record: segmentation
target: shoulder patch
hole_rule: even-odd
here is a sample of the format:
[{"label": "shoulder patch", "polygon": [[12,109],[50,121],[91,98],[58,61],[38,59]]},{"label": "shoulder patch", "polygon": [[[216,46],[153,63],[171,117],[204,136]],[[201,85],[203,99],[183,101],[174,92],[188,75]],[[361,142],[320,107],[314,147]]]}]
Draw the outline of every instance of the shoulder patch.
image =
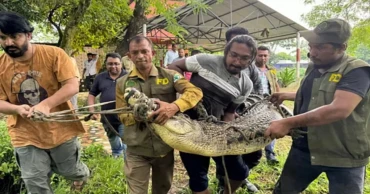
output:
[{"label": "shoulder patch", "polygon": [[136,84],[136,82],[132,80],[127,80],[125,84],[126,87],[134,87]]},{"label": "shoulder patch", "polygon": [[173,78],[175,84],[179,79],[181,79],[182,76],[178,73],[176,73],[177,74],[174,74]]}]

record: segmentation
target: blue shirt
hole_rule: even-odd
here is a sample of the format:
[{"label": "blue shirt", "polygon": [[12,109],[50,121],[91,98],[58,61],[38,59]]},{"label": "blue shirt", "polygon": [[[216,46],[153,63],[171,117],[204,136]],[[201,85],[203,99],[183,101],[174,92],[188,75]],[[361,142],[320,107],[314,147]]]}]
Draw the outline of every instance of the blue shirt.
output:
[{"label": "blue shirt", "polygon": [[[107,71],[101,73],[97,75],[95,79],[92,87],[89,93],[90,94],[96,97],[100,94],[100,103],[105,102],[111,101],[115,101],[116,99],[116,80],[123,76],[127,73],[124,69],[122,69],[121,74],[114,80],[112,79]],[[116,127],[122,123],[119,120],[117,115],[113,114],[107,114],[105,115],[107,119],[113,127]],[[103,105],[100,110],[109,110],[117,108],[115,103],[109,103],[111,104]],[[103,123],[104,123],[102,119],[101,121]]]},{"label": "blue shirt", "polygon": [[173,61],[179,57],[178,53],[177,51],[173,51],[172,49],[170,50],[168,50],[165,56],[164,63],[164,67],[167,67],[167,65],[172,63]]}]

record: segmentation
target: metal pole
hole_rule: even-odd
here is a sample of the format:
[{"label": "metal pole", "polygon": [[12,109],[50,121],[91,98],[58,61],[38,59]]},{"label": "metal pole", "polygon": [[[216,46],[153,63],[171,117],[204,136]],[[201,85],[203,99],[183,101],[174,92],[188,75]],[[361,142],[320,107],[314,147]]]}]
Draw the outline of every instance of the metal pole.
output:
[{"label": "metal pole", "polygon": [[147,35],[147,25],[145,24],[143,24],[143,36],[146,37]]},{"label": "metal pole", "polygon": [[300,51],[300,34],[301,33],[297,32],[297,39],[296,37],[297,41],[296,39],[297,43],[296,56],[296,81],[299,81],[300,79],[300,58],[301,60]]},{"label": "metal pole", "polygon": [[233,8],[232,4],[233,6],[232,0],[230,0],[230,11],[231,25],[230,23],[231,27],[233,27]]}]

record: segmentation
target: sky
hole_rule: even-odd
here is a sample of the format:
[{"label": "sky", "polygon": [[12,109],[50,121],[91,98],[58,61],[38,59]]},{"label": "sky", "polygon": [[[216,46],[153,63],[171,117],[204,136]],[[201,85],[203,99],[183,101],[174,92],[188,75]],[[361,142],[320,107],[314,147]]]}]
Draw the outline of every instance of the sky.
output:
[{"label": "sky", "polygon": [[[258,0],[260,1],[281,14],[287,17],[305,27],[308,29],[311,29],[306,22],[302,19],[301,15],[307,13],[312,9],[312,5],[306,5],[304,4],[304,0]],[[278,46],[276,50],[276,52],[283,52],[290,53],[296,49],[293,48],[289,50],[288,50],[279,46]]]},{"label": "sky", "polygon": [[274,9],[279,12],[283,15],[302,25],[307,28],[309,28],[309,26],[302,20],[301,15],[306,13],[310,11],[311,10],[311,6],[303,4],[304,0],[258,0],[260,1],[273,9]]}]

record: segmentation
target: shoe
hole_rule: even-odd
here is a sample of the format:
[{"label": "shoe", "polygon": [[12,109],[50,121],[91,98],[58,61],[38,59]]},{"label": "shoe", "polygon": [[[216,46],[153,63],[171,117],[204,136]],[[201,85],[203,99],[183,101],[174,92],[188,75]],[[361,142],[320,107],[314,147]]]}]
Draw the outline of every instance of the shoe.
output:
[{"label": "shoe", "polygon": [[279,162],[276,158],[274,153],[266,153],[266,158],[268,163],[271,164],[278,164]]},{"label": "shoe", "polygon": [[86,181],[73,181],[71,184],[71,191],[76,191],[81,192],[86,184],[88,182]]},{"label": "shoe", "polygon": [[243,188],[247,188],[248,192],[254,193],[259,191],[257,187],[247,179],[245,179],[242,184],[242,185]]}]

